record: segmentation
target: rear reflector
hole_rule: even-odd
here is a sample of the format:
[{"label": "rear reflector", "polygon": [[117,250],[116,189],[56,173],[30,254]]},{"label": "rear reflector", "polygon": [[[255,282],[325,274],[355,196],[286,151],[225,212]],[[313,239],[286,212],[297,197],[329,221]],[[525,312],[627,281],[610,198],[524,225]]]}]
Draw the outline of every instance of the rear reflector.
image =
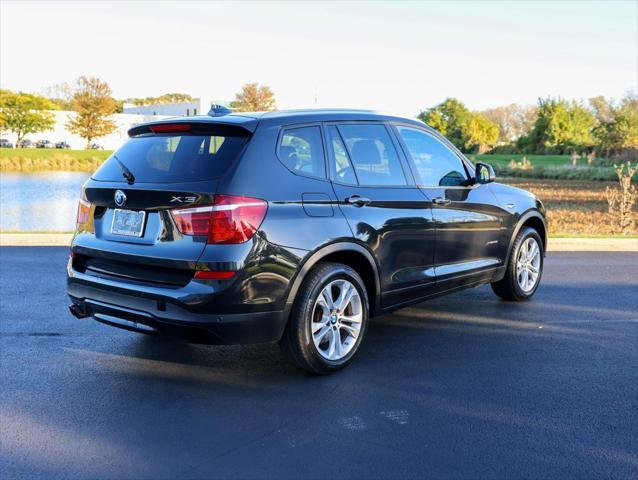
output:
[{"label": "rear reflector", "polygon": [[76,222],[77,226],[85,224],[88,220],[90,215],[91,203],[88,202],[80,198],[78,205]]},{"label": "rear reflector", "polygon": [[207,235],[209,244],[237,244],[246,242],[252,238],[264,219],[267,209],[267,201],[248,197],[224,195],[214,195],[214,204],[190,208],[171,210],[171,214],[179,231],[186,235]]},{"label": "rear reflector", "polygon": [[162,124],[150,126],[150,130],[154,133],[182,132],[190,130],[191,126],[190,124],[182,123],[177,124]]},{"label": "rear reflector", "polygon": [[232,271],[209,271],[199,270],[195,272],[194,277],[195,279],[218,280],[224,280],[232,278],[236,272]]}]

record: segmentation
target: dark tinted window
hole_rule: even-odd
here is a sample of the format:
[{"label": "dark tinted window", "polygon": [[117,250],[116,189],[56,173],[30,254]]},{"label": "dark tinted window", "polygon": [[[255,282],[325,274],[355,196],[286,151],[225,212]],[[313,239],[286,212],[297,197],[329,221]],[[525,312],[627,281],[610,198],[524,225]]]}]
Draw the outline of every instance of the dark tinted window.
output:
[{"label": "dark tinted window", "polygon": [[193,135],[150,135],[132,138],[115,152],[93,175],[94,179],[100,181],[123,181],[122,170],[117,161],[121,162],[133,173],[136,182],[163,183],[206,180],[220,177],[232,161],[236,158],[247,139],[245,136]]},{"label": "dark tinted window", "polygon": [[328,147],[332,151],[333,161],[332,169],[333,173],[333,177],[336,181],[349,184],[357,184],[357,180],[344,144],[336,127],[332,125],[327,127]]},{"label": "dark tinted window", "polygon": [[312,126],[285,130],[279,148],[279,157],[286,167],[293,171],[316,177],[325,178],[325,165],[321,132],[319,126]]},{"label": "dark tinted window", "polygon": [[342,136],[355,169],[357,178],[360,185],[397,186],[406,185],[406,180],[396,151],[393,145],[388,132],[384,125],[366,125],[339,125],[338,129]]},{"label": "dark tinted window", "polygon": [[418,184],[428,186],[463,186],[467,180],[467,175],[460,158],[444,144],[433,136],[415,128],[399,126],[397,128],[408,150],[416,169]]}]

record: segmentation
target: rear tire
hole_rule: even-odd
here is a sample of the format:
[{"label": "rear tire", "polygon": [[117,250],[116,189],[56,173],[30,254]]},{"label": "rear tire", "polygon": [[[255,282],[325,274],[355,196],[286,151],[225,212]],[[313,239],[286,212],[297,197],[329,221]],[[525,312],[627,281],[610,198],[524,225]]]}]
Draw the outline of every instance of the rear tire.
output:
[{"label": "rear tire", "polygon": [[368,297],[363,281],[357,272],[347,265],[336,263],[323,263],[313,268],[304,281],[296,297],[288,324],[279,345],[286,356],[298,367],[315,374],[326,374],[342,369],[350,363],[357,352],[366,333],[369,319]]},{"label": "rear tire", "polygon": [[505,275],[502,279],[491,284],[492,289],[496,295],[507,301],[524,301],[532,298],[540,283],[544,261],[543,243],[537,231],[530,227],[523,227],[517,235],[511,250]]}]

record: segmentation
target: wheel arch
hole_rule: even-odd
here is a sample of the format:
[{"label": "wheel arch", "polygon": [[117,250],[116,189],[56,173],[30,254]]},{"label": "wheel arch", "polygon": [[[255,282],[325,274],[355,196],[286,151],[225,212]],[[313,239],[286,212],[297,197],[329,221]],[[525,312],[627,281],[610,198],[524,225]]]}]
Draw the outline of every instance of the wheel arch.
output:
[{"label": "wheel arch", "polygon": [[540,212],[536,210],[529,210],[520,217],[510,237],[507,257],[508,259],[511,253],[511,249],[518,234],[522,228],[528,226],[535,229],[539,234],[543,243],[543,255],[545,255],[547,248],[547,229],[546,220]]},{"label": "wheel arch", "polygon": [[381,291],[377,264],[371,252],[360,244],[352,242],[337,242],[322,247],[308,256],[303,263],[291,283],[287,298],[287,304],[292,305],[304,280],[313,267],[322,262],[329,262],[342,263],[349,266],[358,272],[364,282],[368,296],[371,316],[380,311]]}]

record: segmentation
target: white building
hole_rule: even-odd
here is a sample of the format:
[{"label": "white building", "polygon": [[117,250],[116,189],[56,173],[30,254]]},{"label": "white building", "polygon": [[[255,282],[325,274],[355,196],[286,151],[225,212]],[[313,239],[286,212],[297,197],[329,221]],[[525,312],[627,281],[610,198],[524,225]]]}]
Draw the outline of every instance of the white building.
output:
[{"label": "white building", "polygon": [[[203,97],[192,102],[184,102],[168,104],[142,106],[124,105],[123,113],[111,116],[117,125],[117,129],[114,133],[92,140],[106,150],[115,150],[129,137],[127,133],[130,128],[141,123],[173,117],[196,115],[207,115],[212,104],[228,106],[230,102],[205,100]],[[72,111],[51,111],[55,116],[55,124],[52,130],[27,135],[26,139],[36,142],[40,140],[48,140],[54,143],[65,141],[74,149],[84,149],[86,145],[86,140],[69,132],[66,127],[67,120],[77,114]],[[2,137],[16,145],[16,135],[12,133],[3,133]]]},{"label": "white building", "polygon": [[222,105],[228,107],[231,103],[227,101],[211,101],[210,98],[201,97],[191,102],[180,102],[168,104],[137,106],[130,104],[124,104],[123,109],[123,113],[146,115],[188,116],[195,115],[206,115],[209,111],[212,104]]},{"label": "white building", "polygon": [[[117,129],[114,133],[92,140],[107,150],[113,150],[118,148],[128,137],[127,133],[130,128],[141,123],[168,118],[170,116],[162,115],[155,115],[133,114],[122,113],[113,115],[112,118],[117,125]],[[70,145],[72,149],[84,149],[86,145],[86,140],[69,132],[66,127],[67,120],[77,114],[72,111],[51,111],[55,116],[55,123],[52,130],[27,135],[26,138],[34,142],[41,140],[48,140],[54,143],[65,141]],[[16,141],[16,135],[12,133],[8,132],[1,136],[7,139],[15,145]]]}]

